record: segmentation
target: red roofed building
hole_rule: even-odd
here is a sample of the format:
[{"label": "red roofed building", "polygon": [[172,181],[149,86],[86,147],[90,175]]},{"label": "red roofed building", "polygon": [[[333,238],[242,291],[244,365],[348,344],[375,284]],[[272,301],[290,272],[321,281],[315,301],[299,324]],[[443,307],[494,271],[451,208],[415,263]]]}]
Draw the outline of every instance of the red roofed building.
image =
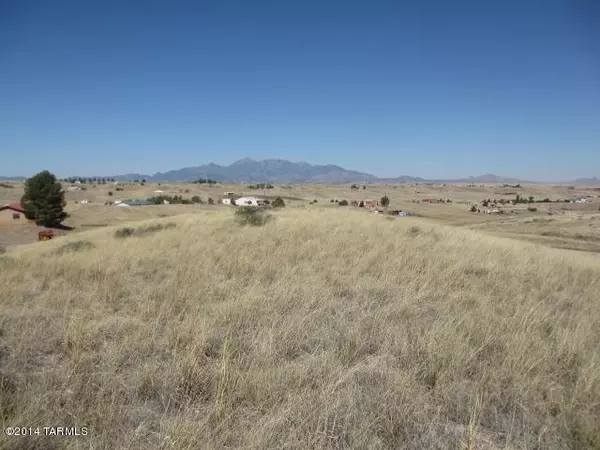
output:
[{"label": "red roofed building", "polygon": [[0,225],[13,224],[28,224],[29,222],[25,215],[25,210],[20,202],[14,202],[0,207]]}]

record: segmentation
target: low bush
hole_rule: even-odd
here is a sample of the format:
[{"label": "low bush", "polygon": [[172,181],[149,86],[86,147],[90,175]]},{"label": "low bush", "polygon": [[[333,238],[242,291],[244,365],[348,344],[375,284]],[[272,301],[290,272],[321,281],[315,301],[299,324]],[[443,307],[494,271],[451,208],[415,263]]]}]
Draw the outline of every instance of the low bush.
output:
[{"label": "low bush", "polygon": [[58,255],[69,253],[84,251],[89,250],[96,247],[92,242],[84,240],[76,240],[78,241],[73,241],[65,243],[53,252],[55,254],[60,254]]},{"label": "low bush", "polygon": [[125,227],[119,229],[115,232],[114,236],[117,238],[121,238],[133,236],[141,236],[153,233],[159,231],[169,229],[176,227],[176,223],[171,222],[164,224],[160,223],[156,224],[144,225],[137,228]]},{"label": "low bush", "polygon": [[533,212],[537,211],[537,208],[535,207],[531,207],[531,206],[527,208],[528,211]]},{"label": "low bush", "polygon": [[117,229],[114,235],[117,238],[122,238],[131,236],[135,233],[135,229],[128,227]]},{"label": "low bush", "polygon": [[152,233],[159,231],[175,228],[177,224],[171,222],[164,224],[160,223],[141,226],[136,229],[134,235],[142,235]]},{"label": "low bush", "polygon": [[339,201],[338,204],[340,206],[348,206],[348,201],[346,200],[341,200],[343,201]]},{"label": "low bush", "polygon": [[237,224],[243,226],[247,225],[256,226],[261,226],[265,225],[268,221],[272,219],[272,216],[267,213],[267,211],[259,207],[253,206],[242,206],[235,210],[235,220]]},{"label": "low bush", "polygon": [[281,197],[277,197],[272,201],[271,205],[272,207],[277,208],[285,207],[285,203],[283,199]]}]

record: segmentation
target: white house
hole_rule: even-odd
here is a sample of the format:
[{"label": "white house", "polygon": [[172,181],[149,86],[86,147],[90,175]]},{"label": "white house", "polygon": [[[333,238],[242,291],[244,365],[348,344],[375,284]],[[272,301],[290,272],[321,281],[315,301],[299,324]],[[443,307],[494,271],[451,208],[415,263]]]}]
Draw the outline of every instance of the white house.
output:
[{"label": "white house", "polygon": [[227,205],[231,205],[231,198],[223,198],[222,201],[223,204]]},{"label": "white house", "polygon": [[262,200],[260,200],[254,197],[242,197],[235,200],[235,204],[238,206],[258,206],[262,204]]}]

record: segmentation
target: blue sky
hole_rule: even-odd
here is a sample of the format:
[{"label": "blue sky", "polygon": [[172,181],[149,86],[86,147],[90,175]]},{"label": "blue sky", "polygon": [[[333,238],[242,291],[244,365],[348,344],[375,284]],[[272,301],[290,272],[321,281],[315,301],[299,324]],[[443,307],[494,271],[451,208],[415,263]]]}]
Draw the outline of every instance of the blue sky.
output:
[{"label": "blue sky", "polygon": [[411,175],[439,179],[491,173],[540,180],[563,180],[600,174],[600,9],[593,0],[421,1],[417,2],[297,0],[96,2],[0,0],[0,175],[29,175],[46,168],[59,175],[106,175],[133,172],[151,173],[212,162],[226,165],[240,158],[278,158],[322,164],[330,163],[383,176]]}]

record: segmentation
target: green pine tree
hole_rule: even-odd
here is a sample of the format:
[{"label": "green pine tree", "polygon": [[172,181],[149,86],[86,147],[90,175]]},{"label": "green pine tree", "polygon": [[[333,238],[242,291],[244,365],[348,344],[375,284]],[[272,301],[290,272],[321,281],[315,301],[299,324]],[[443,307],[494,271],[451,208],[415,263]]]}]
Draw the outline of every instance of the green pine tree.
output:
[{"label": "green pine tree", "polygon": [[48,227],[53,227],[59,225],[67,216],[63,209],[66,204],[64,197],[64,192],[61,185],[53,174],[45,170],[28,179],[25,184],[25,193],[22,198],[21,201],[26,211],[26,216],[30,219],[35,220],[36,224]]}]

